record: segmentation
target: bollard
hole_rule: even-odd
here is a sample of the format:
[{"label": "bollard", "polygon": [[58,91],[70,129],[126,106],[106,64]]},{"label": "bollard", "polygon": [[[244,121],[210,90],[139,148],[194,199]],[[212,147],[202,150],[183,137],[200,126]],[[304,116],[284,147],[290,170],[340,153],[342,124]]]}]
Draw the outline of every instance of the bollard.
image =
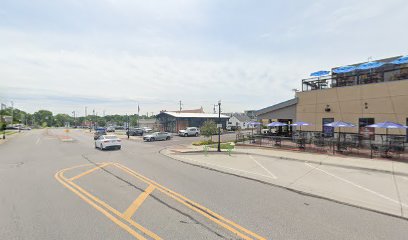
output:
[{"label": "bollard", "polygon": [[234,149],[235,143],[230,143],[230,144],[227,149],[228,153],[228,154],[230,157],[233,149]]},{"label": "bollard", "polygon": [[205,155],[206,157],[208,154],[208,147],[209,149],[208,145],[205,145],[203,148]]}]

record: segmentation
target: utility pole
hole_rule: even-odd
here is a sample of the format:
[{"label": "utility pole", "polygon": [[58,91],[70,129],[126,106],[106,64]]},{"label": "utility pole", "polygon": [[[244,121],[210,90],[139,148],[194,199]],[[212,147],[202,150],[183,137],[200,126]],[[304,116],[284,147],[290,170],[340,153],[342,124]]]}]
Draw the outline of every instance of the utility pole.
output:
[{"label": "utility pole", "polygon": [[127,118],[127,138],[129,139],[130,132],[129,131],[130,129],[129,128],[130,120],[129,115],[126,114]]},{"label": "utility pole", "polygon": [[14,112],[13,114],[14,108],[13,110],[14,103],[15,102],[11,101],[11,124],[13,127],[13,123],[14,117],[13,119]]},{"label": "utility pole", "polygon": [[76,128],[76,118],[75,111],[71,112],[73,113],[74,121],[74,128]]},{"label": "utility pole", "polygon": [[[91,118],[90,125],[90,133],[92,128],[95,124],[95,122],[92,123],[92,119]],[[95,109],[93,109],[93,116],[92,117],[94,118],[93,121],[95,118]]]},{"label": "utility pole", "polygon": [[213,107],[213,113],[216,114],[216,108],[217,104],[214,104]]},{"label": "utility pole", "polygon": [[[217,151],[220,152],[221,152],[220,139],[221,131],[221,127],[218,127],[218,146]],[[221,124],[221,120],[220,116],[221,110],[221,100],[219,100],[218,103],[218,124]]]},{"label": "utility pole", "polygon": [[179,113],[181,113],[182,109],[182,102],[180,99],[179,104]]},{"label": "utility pole", "polygon": [[[5,133],[6,127],[5,123],[6,125],[5,120],[3,124],[3,122],[4,118],[3,120],[3,116],[1,113],[0,117],[0,121],[2,129],[0,130],[3,130],[3,139],[5,139]],[[3,111],[1,110],[6,109],[6,105],[2,103],[1,102],[1,107],[0,109],[2,114]]]}]

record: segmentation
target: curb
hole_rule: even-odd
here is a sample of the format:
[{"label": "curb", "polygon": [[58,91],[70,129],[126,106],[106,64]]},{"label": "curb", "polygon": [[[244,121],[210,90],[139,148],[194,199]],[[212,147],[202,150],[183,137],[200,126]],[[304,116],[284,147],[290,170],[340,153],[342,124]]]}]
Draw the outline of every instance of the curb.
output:
[{"label": "curb", "polygon": [[[271,158],[277,158],[277,159],[293,161],[302,162],[316,163],[320,165],[322,165],[336,167],[348,169],[361,170],[374,172],[378,172],[408,177],[408,173],[403,172],[393,171],[378,169],[369,168],[354,166],[349,166],[340,164],[332,163],[327,163],[320,161],[308,160],[304,160],[293,158],[278,156],[274,156],[263,154],[256,153],[240,152],[232,152],[232,154],[236,154],[249,155],[259,156]],[[177,154],[192,154],[190,155],[198,154],[202,154],[205,152],[201,150],[198,151],[192,151],[174,152]],[[208,151],[207,154],[220,154],[225,153],[227,152],[223,151],[219,153],[215,151]]]},{"label": "curb", "polygon": [[[212,171],[229,175],[234,176],[241,178],[258,182],[267,185],[280,188],[305,196],[321,199],[329,201],[347,206],[353,207],[364,210],[396,218],[403,220],[408,221],[408,217],[401,216],[386,212],[353,204],[322,196],[310,193],[279,185],[262,180],[258,179],[229,172],[217,169],[211,167],[193,163],[188,161],[181,160],[165,154],[161,152],[166,149],[168,150],[170,149],[164,148],[158,151],[160,152],[158,153],[169,158],[176,161],[193,166]],[[302,160],[295,160],[300,161],[305,162]],[[246,152],[241,154],[247,154]]]}]

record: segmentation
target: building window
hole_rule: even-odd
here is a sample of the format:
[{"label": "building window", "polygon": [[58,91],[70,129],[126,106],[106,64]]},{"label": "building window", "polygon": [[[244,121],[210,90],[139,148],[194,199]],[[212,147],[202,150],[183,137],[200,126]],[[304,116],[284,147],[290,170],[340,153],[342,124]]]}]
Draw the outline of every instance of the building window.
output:
[{"label": "building window", "polygon": [[323,125],[329,123],[334,122],[334,118],[322,118],[322,130],[324,137],[333,137],[334,135],[334,128],[332,127],[325,126]]},{"label": "building window", "polygon": [[362,138],[364,140],[374,140],[375,136],[375,129],[373,128],[368,128],[365,126],[369,125],[374,124],[375,121],[374,118],[359,118],[359,134]]}]

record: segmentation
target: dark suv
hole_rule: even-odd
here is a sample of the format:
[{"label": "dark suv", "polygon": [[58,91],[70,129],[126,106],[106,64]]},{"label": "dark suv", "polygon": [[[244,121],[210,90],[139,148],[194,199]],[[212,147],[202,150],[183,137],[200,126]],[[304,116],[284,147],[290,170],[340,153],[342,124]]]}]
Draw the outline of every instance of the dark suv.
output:
[{"label": "dark suv", "polygon": [[[143,136],[143,131],[144,133],[143,129],[139,128],[134,128],[129,130],[129,135],[132,136]],[[128,132],[125,133],[128,134]]]},{"label": "dark suv", "polygon": [[100,136],[105,135],[107,135],[106,130],[104,129],[99,128],[98,130],[97,128],[94,134],[94,140],[97,140]]}]

